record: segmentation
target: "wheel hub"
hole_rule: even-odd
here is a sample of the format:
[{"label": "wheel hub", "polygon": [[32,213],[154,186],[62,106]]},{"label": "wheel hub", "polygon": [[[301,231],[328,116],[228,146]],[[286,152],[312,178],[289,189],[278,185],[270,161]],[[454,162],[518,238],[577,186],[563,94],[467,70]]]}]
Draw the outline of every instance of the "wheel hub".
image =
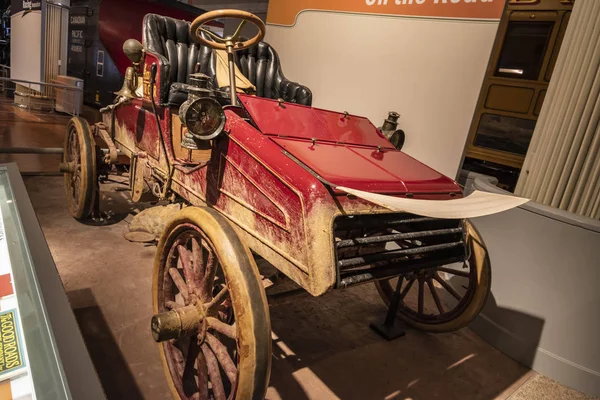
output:
[{"label": "wheel hub", "polygon": [[78,171],[80,171],[81,167],[76,161],[73,161],[69,162],[59,163],[59,171],[63,173],[74,173]]},{"label": "wheel hub", "polygon": [[414,278],[420,281],[426,281],[430,279],[433,279],[435,275],[436,276],[437,272],[436,269],[427,269],[423,270],[420,270],[406,276],[407,279]]},{"label": "wheel hub", "polygon": [[154,315],[151,321],[151,328],[153,337],[156,342],[161,342],[195,334],[197,334],[199,339],[204,337],[206,326],[204,322],[207,316],[206,307],[196,297],[191,304],[166,312]]}]

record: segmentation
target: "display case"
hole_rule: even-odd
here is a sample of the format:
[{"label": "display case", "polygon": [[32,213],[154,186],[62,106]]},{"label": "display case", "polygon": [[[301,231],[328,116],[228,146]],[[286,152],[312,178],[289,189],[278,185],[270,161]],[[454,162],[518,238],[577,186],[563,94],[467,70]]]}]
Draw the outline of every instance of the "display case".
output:
[{"label": "display case", "polygon": [[0,399],[98,399],[105,398],[56,268],[38,222],[16,164],[0,165]]}]

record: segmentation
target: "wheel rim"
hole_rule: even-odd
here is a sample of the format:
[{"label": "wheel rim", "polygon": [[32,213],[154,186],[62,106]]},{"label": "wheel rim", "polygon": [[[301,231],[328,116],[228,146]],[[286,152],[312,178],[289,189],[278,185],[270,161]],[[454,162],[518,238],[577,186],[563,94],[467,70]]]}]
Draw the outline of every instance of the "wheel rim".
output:
[{"label": "wheel rim", "polygon": [[235,395],[238,376],[238,334],[235,322],[235,310],[229,296],[229,285],[221,267],[215,247],[205,233],[193,224],[184,224],[179,227],[164,250],[168,252],[162,272],[162,286],[158,292],[159,312],[164,312],[187,306],[194,305],[199,308],[205,317],[201,323],[193,329],[193,333],[175,340],[166,341],[161,344],[172,381],[181,399],[232,399]]},{"label": "wheel rim", "polygon": [[65,173],[68,179],[68,199],[72,206],[72,209],[78,209],[80,205],[80,195],[82,188],[81,163],[81,147],[79,141],[77,129],[74,125],[70,125],[68,135],[68,142],[65,154],[65,162],[73,165],[72,172]]},{"label": "wheel rim", "polygon": [[[442,266],[403,275],[396,279],[380,282],[380,286],[386,293],[387,300],[391,298],[394,289],[400,281],[400,299],[398,313],[418,323],[431,324],[441,324],[454,320],[466,310],[470,303],[477,285],[476,268],[471,265],[471,260],[463,263],[462,268],[453,266]],[[451,277],[453,281],[452,286],[440,273]],[[454,288],[459,284],[462,290]],[[446,303],[445,299],[451,300]],[[410,292],[413,296],[408,296]]]}]

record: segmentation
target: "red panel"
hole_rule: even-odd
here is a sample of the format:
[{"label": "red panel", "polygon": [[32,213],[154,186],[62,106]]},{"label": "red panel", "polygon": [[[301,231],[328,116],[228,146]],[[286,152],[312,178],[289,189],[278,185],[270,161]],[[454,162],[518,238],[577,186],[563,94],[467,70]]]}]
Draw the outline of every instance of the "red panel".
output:
[{"label": "red panel", "polygon": [[389,150],[380,151],[359,147],[349,147],[352,151],[395,176],[403,182],[409,192],[414,193],[435,193],[460,192],[461,188],[456,182],[400,151],[394,150]]},{"label": "red panel", "polygon": [[[121,106],[115,110],[117,125],[118,123],[118,130],[127,130],[121,134],[128,136],[124,138],[117,134],[117,138],[126,143],[129,139],[133,142],[134,137],[136,146],[145,151],[151,156],[157,159],[159,158],[159,145],[160,147],[159,134],[155,114],[150,110],[146,108],[150,106],[141,99],[133,99],[127,104]],[[162,108],[156,108],[161,120],[163,124],[167,115],[166,109]],[[163,130],[170,129],[170,119],[167,126],[163,126]]]},{"label": "red panel", "polygon": [[[289,228],[285,213],[282,207],[275,202],[273,196],[270,192],[273,184],[269,185],[265,183],[271,180],[268,171],[257,164],[255,160],[249,157],[244,154],[240,154],[239,146],[231,146],[231,156],[226,156],[222,191],[225,191],[227,195],[259,216],[284,228]],[[260,180],[257,176],[260,169]],[[282,193],[279,189],[275,194]],[[232,188],[237,190],[229,192]],[[250,176],[251,171],[255,176]],[[244,190],[238,190],[242,187]]]},{"label": "red panel", "polygon": [[281,104],[274,100],[245,95],[239,95],[243,105],[264,134],[310,139],[315,138],[321,141],[325,141],[354,144],[372,147],[393,148],[391,144],[367,118],[351,115],[346,116],[340,113],[289,103]]},{"label": "red panel", "polygon": [[[282,148],[255,128],[230,111],[230,109],[225,111],[227,119],[226,130],[230,130],[230,137],[242,143],[244,147],[256,157],[260,159],[261,164],[266,166],[284,181],[290,183],[293,187],[301,192],[306,199],[310,198],[314,199],[320,196],[330,197],[329,193],[321,183],[315,178],[283,153]],[[251,167],[251,160],[247,160],[250,164],[246,166],[242,161],[241,167],[252,169]],[[262,180],[260,171],[257,171],[258,177],[258,182]],[[275,193],[282,191],[278,188]],[[308,202],[307,207],[313,206]]]},{"label": "red panel", "polygon": [[325,179],[333,184],[373,192],[402,193],[407,191],[405,186],[399,178],[355,152],[345,145],[317,143],[314,147],[310,141],[287,138],[271,138],[277,143],[315,171]]},{"label": "red panel", "polygon": [[335,142],[336,138],[330,133],[324,121],[317,116],[314,109],[309,107],[291,104],[287,103],[281,106],[277,101],[253,96],[243,95],[239,95],[240,100],[259,128],[264,134],[304,138],[310,139],[314,138],[327,141]]},{"label": "red panel", "polygon": [[393,148],[392,144],[386,139],[383,135],[367,118],[351,115],[346,116],[340,113],[318,109],[313,109],[316,115],[324,121],[329,131],[335,138],[337,142],[362,145],[376,147]]}]

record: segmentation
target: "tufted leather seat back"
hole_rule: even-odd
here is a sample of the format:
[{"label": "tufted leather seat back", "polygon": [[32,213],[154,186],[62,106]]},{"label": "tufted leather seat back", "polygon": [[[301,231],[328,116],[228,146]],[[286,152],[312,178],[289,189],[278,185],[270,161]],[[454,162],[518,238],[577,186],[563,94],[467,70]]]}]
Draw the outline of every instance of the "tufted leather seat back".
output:
[{"label": "tufted leather seat back", "polygon": [[267,42],[259,42],[258,44],[250,48],[242,50],[236,53],[236,63],[242,72],[256,87],[258,96],[275,99],[282,98],[286,101],[294,102],[306,105],[311,105],[312,101],[312,93],[308,88],[295,82],[290,81],[286,79],[282,72],[279,57],[275,50]]},{"label": "tufted leather seat back", "polygon": [[[212,49],[197,43],[193,40],[189,32],[190,22],[153,14],[149,14],[144,17],[143,30],[143,44],[146,49],[165,57],[170,67],[164,69],[164,73],[168,74],[170,84],[179,83],[173,87],[180,91],[184,89],[184,84],[189,84],[189,75],[194,72],[197,64],[200,72],[204,73],[213,79],[213,86],[217,88],[216,75],[216,55]],[[287,80],[283,74],[277,52],[267,43],[261,42],[251,48],[236,52],[236,62],[241,71],[256,87],[257,96],[275,99],[282,98],[286,101],[307,105],[312,105],[312,94],[309,88],[294,82]],[[164,103],[168,102],[173,104],[172,99],[162,99]],[[172,92],[168,97],[175,97]]]}]

